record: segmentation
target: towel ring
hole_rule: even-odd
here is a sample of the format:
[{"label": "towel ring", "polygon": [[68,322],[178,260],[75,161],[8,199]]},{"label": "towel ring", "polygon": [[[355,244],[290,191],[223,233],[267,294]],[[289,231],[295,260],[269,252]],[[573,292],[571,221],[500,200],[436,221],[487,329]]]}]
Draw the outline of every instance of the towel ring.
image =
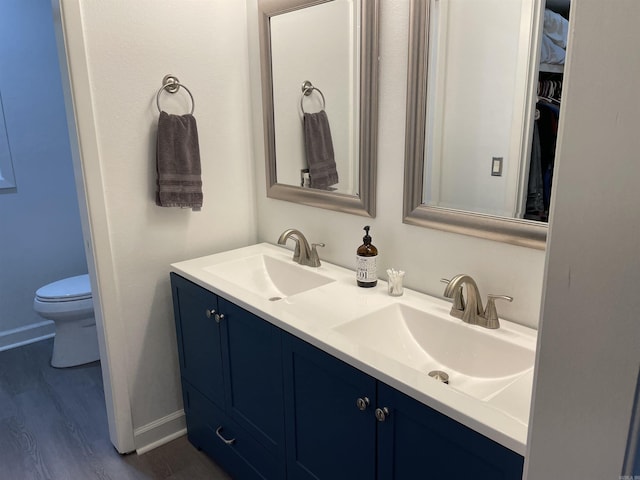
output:
[{"label": "towel ring", "polygon": [[309,96],[314,90],[318,92],[322,99],[322,109],[324,110],[326,106],[325,98],[321,90],[314,86],[310,81],[307,80],[303,82],[301,88],[302,94],[300,101],[300,108],[303,114],[306,113],[303,106],[303,101],[305,96]]},{"label": "towel ring", "polygon": [[170,75],[166,75],[163,79],[162,86],[158,91],[156,97],[156,101],[159,112],[162,112],[160,105],[160,95],[163,90],[169,93],[176,93],[181,86],[187,92],[191,100],[192,108],[190,114],[194,114],[195,104],[194,97],[186,86],[180,83],[178,78],[174,76]]}]

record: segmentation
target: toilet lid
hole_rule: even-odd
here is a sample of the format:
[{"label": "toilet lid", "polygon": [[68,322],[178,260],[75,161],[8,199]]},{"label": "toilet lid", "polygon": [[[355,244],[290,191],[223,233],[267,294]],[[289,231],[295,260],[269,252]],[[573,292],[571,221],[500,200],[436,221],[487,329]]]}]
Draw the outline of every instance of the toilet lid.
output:
[{"label": "toilet lid", "polygon": [[46,285],[40,288],[36,292],[36,297],[41,301],[51,302],[79,300],[91,298],[91,287],[88,274],[85,274],[60,280]]}]

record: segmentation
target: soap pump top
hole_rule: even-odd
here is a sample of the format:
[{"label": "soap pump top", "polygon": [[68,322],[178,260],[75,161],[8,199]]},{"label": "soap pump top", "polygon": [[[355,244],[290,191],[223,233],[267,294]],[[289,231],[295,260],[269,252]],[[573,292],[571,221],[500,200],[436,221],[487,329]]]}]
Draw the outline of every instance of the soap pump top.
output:
[{"label": "soap pump top", "polygon": [[363,238],[363,243],[357,250],[357,266],[356,270],[358,286],[367,288],[368,287],[373,287],[377,285],[377,260],[378,250],[371,242],[372,240],[369,234],[370,226],[364,226],[365,234]]},{"label": "soap pump top", "polygon": [[369,234],[370,226],[365,226],[364,228],[365,232],[365,236],[363,238],[363,243],[358,249],[358,255],[369,256],[373,256],[377,255],[377,248],[371,243],[372,239]]}]

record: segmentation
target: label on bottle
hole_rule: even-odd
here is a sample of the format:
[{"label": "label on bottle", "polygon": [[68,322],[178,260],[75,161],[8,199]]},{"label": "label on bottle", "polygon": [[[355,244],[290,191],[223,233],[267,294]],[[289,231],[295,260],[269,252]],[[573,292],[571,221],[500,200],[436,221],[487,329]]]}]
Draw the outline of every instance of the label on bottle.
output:
[{"label": "label on bottle", "polygon": [[356,272],[357,280],[361,282],[368,283],[373,283],[377,281],[377,256],[364,257],[358,255],[356,261]]}]

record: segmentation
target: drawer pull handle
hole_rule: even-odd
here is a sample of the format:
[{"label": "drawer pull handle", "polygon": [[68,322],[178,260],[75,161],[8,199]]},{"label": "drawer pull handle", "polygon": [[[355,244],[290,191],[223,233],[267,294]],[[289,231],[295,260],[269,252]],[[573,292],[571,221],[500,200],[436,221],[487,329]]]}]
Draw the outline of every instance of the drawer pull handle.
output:
[{"label": "drawer pull handle", "polygon": [[361,411],[362,411],[366,410],[370,403],[368,397],[361,397],[363,398],[358,398],[356,401],[357,408]]},{"label": "drawer pull handle", "polygon": [[222,436],[221,432],[222,430],[222,426],[219,426],[216,430],[216,435],[227,445],[231,445],[235,442],[235,438],[230,439],[226,439]]}]

